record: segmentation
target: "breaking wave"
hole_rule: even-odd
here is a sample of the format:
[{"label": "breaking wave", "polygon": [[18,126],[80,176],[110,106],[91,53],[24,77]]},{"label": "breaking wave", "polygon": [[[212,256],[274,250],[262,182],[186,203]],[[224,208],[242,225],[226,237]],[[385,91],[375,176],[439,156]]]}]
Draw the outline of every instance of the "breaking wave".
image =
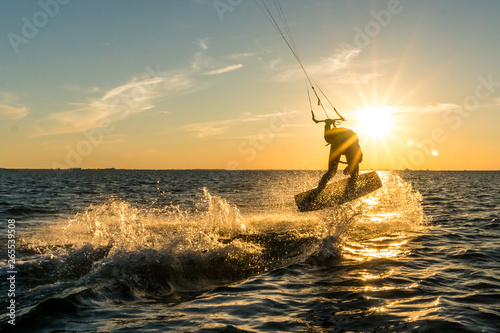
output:
[{"label": "breaking wave", "polygon": [[[156,205],[138,206],[126,201],[111,198],[100,204],[92,204],[66,221],[53,223],[22,238],[19,250],[24,259],[16,264],[23,277],[23,288],[30,291],[19,297],[19,303],[27,304],[17,313],[23,322],[41,320],[47,316],[47,310],[56,313],[82,307],[92,308],[103,302],[119,302],[141,299],[158,299],[167,303],[181,302],[213,288],[241,281],[257,274],[295,264],[322,265],[341,257],[345,240],[409,231],[421,227],[425,222],[420,203],[421,195],[395,174],[386,174],[382,177],[385,186],[374,194],[338,208],[312,213],[299,213],[295,208],[264,214],[242,214],[238,208],[220,196],[210,194],[209,189],[203,188],[203,198],[190,210],[171,205],[160,207]],[[7,272],[1,270],[2,280]]]}]

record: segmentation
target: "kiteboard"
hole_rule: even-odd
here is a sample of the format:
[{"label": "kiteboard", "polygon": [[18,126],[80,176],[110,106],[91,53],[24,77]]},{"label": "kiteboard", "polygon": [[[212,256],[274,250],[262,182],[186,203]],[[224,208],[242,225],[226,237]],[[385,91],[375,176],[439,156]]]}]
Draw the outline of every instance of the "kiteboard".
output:
[{"label": "kiteboard", "polygon": [[317,210],[340,205],[366,195],[382,187],[382,182],[376,171],[364,173],[359,175],[356,181],[352,182],[349,178],[330,183],[317,195],[317,188],[312,189],[295,195],[295,199],[298,209],[302,212]]}]

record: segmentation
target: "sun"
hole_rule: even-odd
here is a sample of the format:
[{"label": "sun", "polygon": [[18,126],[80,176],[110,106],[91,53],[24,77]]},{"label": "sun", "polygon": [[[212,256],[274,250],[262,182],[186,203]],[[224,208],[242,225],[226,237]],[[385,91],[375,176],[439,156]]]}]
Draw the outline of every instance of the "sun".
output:
[{"label": "sun", "polygon": [[391,107],[385,106],[372,106],[365,108],[356,110],[354,115],[356,123],[355,127],[359,135],[374,139],[382,139],[389,135],[393,125],[392,115],[394,111]]}]

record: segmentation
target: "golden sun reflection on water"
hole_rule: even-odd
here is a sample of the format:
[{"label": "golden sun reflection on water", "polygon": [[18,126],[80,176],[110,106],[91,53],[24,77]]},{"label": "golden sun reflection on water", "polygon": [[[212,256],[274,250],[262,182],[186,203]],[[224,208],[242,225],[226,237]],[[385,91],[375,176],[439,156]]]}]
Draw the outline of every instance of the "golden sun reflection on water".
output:
[{"label": "golden sun reflection on water", "polygon": [[393,258],[405,252],[398,246],[388,246],[383,248],[377,247],[365,247],[364,244],[354,244],[350,245],[344,245],[343,250],[344,257],[350,259],[361,261],[377,259]]},{"label": "golden sun reflection on water", "polygon": [[360,261],[364,261],[376,259],[393,258],[408,252],[409,251],[403,247],[407,243],[407,239],[401,239],[407,237],[403,233],[397,236],[400,240],[394,239],[394,237],[383,237],[361,242],[348,242],[344,244],[342,249],[344,258]]},{"label": "golden sun reflection on water", "polygon": [[378,197],[376,196],[366,196],[361,199],[362,202],[371,206],[373,206],[379,203],[380,201]]},{"label": "golden sun reflection on water", "polygon": [[391,276],[394,272],[394,270],[392,268],[391,270],[382,274],[373,274],[367,271],[365,271],[361,272],[362,278],[364,280],[371,280],[385,278]]},{"label": "golden sun reflection on water", "polygon": [[[342,258],[349,269],[348,273],[349,283],[342,287],[359,296],[355,301],[363,305],[363,310],[356,311],[349,311],[365,316],[376,316],[387,315],[397,317],[401,316],[402,320],[406,322],[419,321],[411,327],[422,328],[426,325],[420,321],[439,310],[442,305],[437,297],[433,295],[428,295],[422,300],[421,281],[420,277],[408,273],[405,264],[412,261],[409,255],[421,246],[417,237],[426,226],[427,220],[421,204],[422,198],[419,192],[414,190],[411,185],[400,178],[396,173],[386,172],[379,172],[384,187],[357,201],[358,215],[345,234],[341,246]],[[343,315],[350,315],[346,311]]]},{"label": "golden sun reflection on water", "polygon": [[384,186],[370,195],[361,198],[359,207],[360,211],[358,218],[348,231],[342,250],[344,258],[360,261],[365,261],[375,259],[386,259],[393,258],[403,255],[409,251],[408,243],[412,238],[411,234],[425,226],[425,217],[422,210],[420,194],[412,189],[410,184],[403,181],[397,174],[389,172],[379,172]]},{"label": "golden sun reflection on water", "polygon": [[[440,300],[441,296],[437,296],[436,298],[431,300],[428,302],[421,304],[418,308],[412,305],[402,304],[402,301],[394,301],[379,307],[372,307],[369,312],[387,312],[399,307],[398,314],[399,316],[407,318],[407,322],[417,321],[421,318],[425,318],[426,316],[439,310],[440,306]],[[400,311],[406,309],[408,311]]]}]

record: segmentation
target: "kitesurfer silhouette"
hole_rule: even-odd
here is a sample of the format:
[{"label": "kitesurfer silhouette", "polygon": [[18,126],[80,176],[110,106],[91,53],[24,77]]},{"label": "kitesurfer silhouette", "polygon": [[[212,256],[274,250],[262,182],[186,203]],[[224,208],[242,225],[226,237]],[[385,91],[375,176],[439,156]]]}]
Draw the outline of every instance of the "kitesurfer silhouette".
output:
[{"label": "kitesurfer silhouette", "polygon": [[341,155],[346,155],[347,166],[342,173],[351,177],[349,182],[351,185],[355,183],[359,174],[359,163],[362,162],[363,156],[357,135],[352,130],[341,127],[337,127],[338,123],[337,122],[345,119],[332,119],[316,120],[313,112],[311,110],[312,116],[312,120],[316,123],[323,122],[325,123],[324,132],[324,139],[330,146],[330,150],[328,164],[328,169],[319,182],[317,191],[318,195],[326,186],[330,180],[336,174]]}]

